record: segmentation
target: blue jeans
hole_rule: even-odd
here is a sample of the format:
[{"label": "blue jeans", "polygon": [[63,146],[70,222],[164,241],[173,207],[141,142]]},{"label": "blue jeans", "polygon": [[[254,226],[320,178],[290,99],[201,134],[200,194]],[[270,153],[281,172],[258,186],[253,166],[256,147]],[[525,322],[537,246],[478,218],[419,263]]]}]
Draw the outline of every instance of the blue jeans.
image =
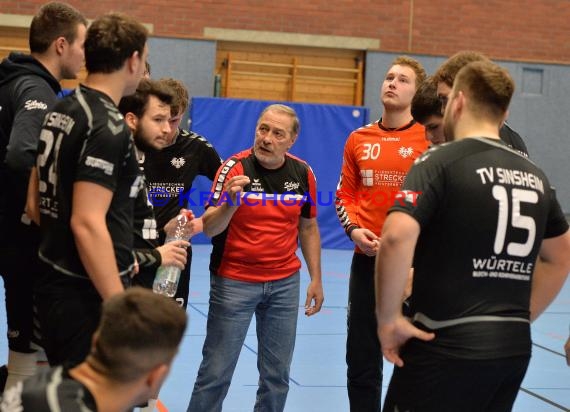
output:
[{"label": "blue jeans", "polygon": [[258,350],[257,365],[260,375],[254,411],[266,412],[275,411],[283,411],[289,387],[289,374],[295,342],[299,299],[300,277],[298,272],[282,280],[259,283],[238,281],[211,274],[211,285],[207,326],[207,333],[202,352],[203,356],[187,412],[221,411],[223,401],[228,391],[243,343],[254,312],[256,317],[256,330],[258,342]]}]

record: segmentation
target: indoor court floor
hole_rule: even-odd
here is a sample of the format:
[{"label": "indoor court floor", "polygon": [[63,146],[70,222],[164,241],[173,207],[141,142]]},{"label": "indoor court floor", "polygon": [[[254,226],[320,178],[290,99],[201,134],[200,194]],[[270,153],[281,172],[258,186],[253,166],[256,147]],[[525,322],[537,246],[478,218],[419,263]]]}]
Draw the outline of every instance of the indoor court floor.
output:
[{"label": "indoor court floor", "polygon": [[[325,303],[320,313],[310,318],[305,317],[300,309],[296,345],[291,371],[290,389],[285,412],[344,412],[349,410],[346,386],[345,346],[346,332],[346,311],[348,275],[352,252],[347,250],[323,250],[322,260]],[[533,325],[533,357],[513,410],[517,412],[543,412],[570,411],[570,367],[566,366],[563,354],[563,345],[568,336],[570,320],[570,282],[567,282],[557,299]],[[201,357],[201,350],[204,339],[208,305],[209,282],[208,265],[211,245],[194,245],[193,251],[192,273],[188,311],[190,322],[180,351],[175,361],[170,375],[164,385],[160,395],[160,411],[185,412],[187,407]],[[255,320],[253,319],[245,341],[229,392],[224,403],[223,412],[253,411],[257,385]],[[392,365],[384,360],[384,394],[391,375]],[[1,308],[0,333],[5,336],[4,305],[2,301]],[[6,359],[7,352],[6,344],[3,340],[0,344],[0,359]],[[302,294],[306,289],[308,274],[302,270]],[[300,307],[304,300],[302,295]]]},{"label": "indoor court floor", "polygon": [[[300,309],[295,351],[291,369],[290,389],[285,412],[349,412],[346,384],[345,347],[348,276],[352,252],[347,250],[323,250],[322,262],[325,302],[320,313],[308,319]],[[541,412],[570,411],[570,368],[566,364],[563,354],[563,345],[568,336],[570,321],[570,280],[555,301],[533,325],[533,357],[513,410],[517,412]],[[184,412],[187,406],[201,358],[201,350],[204,339],[208,306],[209,281],[208,264],[211,247],[207,245],[194,245],[193,251],[192,273],[188,311],[190,322],[183,344],[172,371],[161,392],[160,399],[165,408],[171,412]],[[253,319],[245,341],[229,392],[224,403],[223,411],[233,412],[252,411],[257,387],[255,319]],[[392,365],[384,360],[384,394],[391,375]],[[302,310],[308,277],[307,271],[302,271],[302,296],[300,304]]]}]

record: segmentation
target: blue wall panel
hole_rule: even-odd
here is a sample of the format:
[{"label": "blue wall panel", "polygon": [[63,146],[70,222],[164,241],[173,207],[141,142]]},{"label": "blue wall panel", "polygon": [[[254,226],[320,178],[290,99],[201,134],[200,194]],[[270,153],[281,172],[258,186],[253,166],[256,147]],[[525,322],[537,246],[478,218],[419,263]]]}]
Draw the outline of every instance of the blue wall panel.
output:
[{"label": "blue wall panel", "polygon": [[[323,248],[347,249],[352,248],[352,244],[345,235],[336,216],[334,205],[334,196],[342,162],[342,155],[345,141],[352,130],[368,123],[368,109],[363,107],[308,104],[287,103],[295,109],[300,119],[301,129],[299,137],[290,152],[307,161],[312,167],[317,178],[318,202],[318,220],[321,233]],[[262,101],[216,98],[193,98],[190,115],[192,122],[192,130],[206,137],[214,146],[224,159],[253,145],[256,122],[262,110],[272,102]],[[201,179],[193,186],[196,190],[190,198],[196,204],[199,200],[199,192],[211,190],[207,180]],[[193,243],[202,243],[208,241],[204,236],[193,238]],[[203,212],[198,206],[198,214]]]}]

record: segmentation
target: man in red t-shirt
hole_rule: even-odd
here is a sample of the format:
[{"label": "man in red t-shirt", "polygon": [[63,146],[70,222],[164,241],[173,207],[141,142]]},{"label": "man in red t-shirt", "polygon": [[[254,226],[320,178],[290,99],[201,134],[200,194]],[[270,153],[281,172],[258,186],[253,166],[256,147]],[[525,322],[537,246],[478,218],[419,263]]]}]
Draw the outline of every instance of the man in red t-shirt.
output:
[{"label": "man in red t-shirt", "polygon": [[257,123],[253,147],[231,157],[220,167],[214,180],[210,204],[203,217],[204,234],[213,237],[213,248],[210,265],[211,285],[206,339],[204,343],[202,360],[188,409],[195,412],[221,411],[250,322],[255,313],[258,342],[258,367],[260,375],[255,410],[283,411],[288,391],[289,374],[296,334],[300,281],[299,271],[301,263],[296,254],[298,240],[312,281],[308,285],[305,303],[305,315],[310,316],[320,311],[323,301],[320,258],[320,237],[316,219],[316,182],[314,174],[307,163],[287,153],[298,136],[299,122],[294,110],[285,105],[270,105],[262,113]]}]

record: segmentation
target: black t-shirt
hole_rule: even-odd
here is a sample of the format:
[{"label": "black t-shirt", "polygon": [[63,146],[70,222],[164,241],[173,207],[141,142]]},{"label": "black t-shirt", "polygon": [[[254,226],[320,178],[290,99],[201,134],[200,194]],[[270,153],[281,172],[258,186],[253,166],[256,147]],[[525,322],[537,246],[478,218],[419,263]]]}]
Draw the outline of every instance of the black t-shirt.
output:
[{"label": "black t-shirt", "polygon": [[517,151],[527,157],[529,156],[527,148],[523,140],[519,134],[515,131],[505,122],[501,128],[500,127],[499,133],[501,140],[505,143],[511,148]]},{"label": "black t-shirt", "polygon": [[213,180],[218,169],[222,163],[219,155],[209,142],[203,137],[193,132],[180,130],[174,144],[160,151],[152,151],[145,154],[144,169],[151,201],[153,204],[158,227],[162,228],[171,218],[177,215],[181,207],[186,207],[186,198],[191,197],[195,203],[199,203],[199,197],[190,195],[191,186],[196,176],[201,175]]},{"label": "black t-shirt", "polygon": [[21,382],[4,392],[0,408],[0,412],[97,412],[96,403],[90,391],[82,384],[71,377],[65,368],[58,366],[40,372],[22,383]]},{"label": "black t-shirt", "polygon": [[467,139],[434,147],[418,158],[407,176],[402,189],[407,195],[405,200],[398,200],[389,212],[398,211],[407,213],[419,222],[421,229],[414,256],[414,279],[411,310],[419,323],[430,329],[437,329],[435,341],[424,344],[428,349],[463,358],[479,359],[530,354],[529,305],[532,275],[542,239],[561,235],[568,229],[568,225],[546,176],[535,164],[497,140],[477,138]]},{"label": "black t-shirt", "polygon": [[111,99],[103,93],[81,85],[75,92],[58,103],[52,112],[46,116],[40,138],[38,164],[40,179],[40,204],[42,237],[39,256],[59,272],[71,276],[88,277],[79,257],[70,225],[73,190],[74,183],[80,181],[95,183],[113,191],[113,197],[106,216],[106,223],[112,239],[119,272],[125,274],[131,270],[134,262],[132,251],[133,247],[133,224],[134,202],[143,181],[136,157],[131,134],[122,116]]},{"label": "black t-shirt", "polygon": [[[134,251],[139,268],[137,275],[133,279],[133,284],[147,287],[151,287],[157,268],[161,265],[162,261],[161,255],[156,248],[160,246],[159,233],[153,207],[149,200],[146,179],[144,178],[144,183],[135,200],[134,221]],[[140,155],[142,156],[139,160],[139,164],[144,177],[144,171],[143,167],[145,155]]]},{"label": "black t-shirt", "polygon": [[139,162],[143,176],[143,184],[139,192],[135,201],[134,226],[135,233],[134,244],[135,248],[155,248],[160,245],[156,219],[152,203],[149,200],[145,171],[143,167],[146,155],[143,155]]}]

